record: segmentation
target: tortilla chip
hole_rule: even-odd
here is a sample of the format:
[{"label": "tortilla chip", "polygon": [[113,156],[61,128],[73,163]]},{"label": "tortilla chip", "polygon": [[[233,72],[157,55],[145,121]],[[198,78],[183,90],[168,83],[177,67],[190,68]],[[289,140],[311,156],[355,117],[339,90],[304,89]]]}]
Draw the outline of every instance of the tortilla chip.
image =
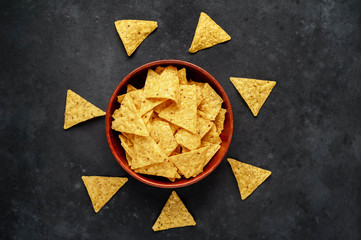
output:
[{"label": "tortilla chip", "polygon": [[197,103],[197,107],[200,105],[204,98],[204,97],[202,89],[204,87],[197,86],[196,84],[196,95]]},{"label": "tortilla chip", "polygon": [[233,172],[237,181],[240,193],[242,200],[244,200],[260,185],[271,175],[271,171],[270,171],[263,169],[244,163],[238,161],[230,158],[227,159],[231,166]]},{"label": "tortilla chip", "polygon": [[189,85],[180,85],[180,99],[179,104],[174,103],[170,106],[159,113],[159,117],[164,119],[193,133],[197,132],[196,131],[197,114],[196,97],[196,90],[195,86]]},{"label": "tortilla chip", "polygon": [[189,81],[189,85],[195,85],[201,88],[203,88],[205,84],[204,82],[197,82],[190,79]]},{"label": "tortilla chip", "polygon": [[211,144],[213,145],[210,145],[206,154],[206,160],[204,165],[206,166],[208,163],[218,151],[220,149],[220,145],[215,144]]},{"label": "tortilla chip", "polygon": [[115,22],[115,26],[118,33],[122,41],[128,56],[130,56],[138,47],[145,39],[148,35],[154,31],[158,26],[156,21],[134,20],[119,20]]},{"label": "tortilla chip", "polygon": [[155,69],[156,74],[157,73],[160,74],[164,71],[165,67],[159,66]]},{"label": "tortilla chip", "polygon": [[163,72],[159,75],[149,68],[144,88],[145,98],[157,98],[170,99],[178,103],[179,93],[179,84],[178,71],[176,67],[172,66],[167,66]]},{"label": "tortilla chip", "polygon": [[200,50],[211,47],[217,44],[225,42],[230,40],[231,38],[224,30],[209,17],[206,13],[202,12],[201,12],[198,24],[195,33],[191,46],[189,50],[190,53],[194,53]]},{"label": "tortilla chip", "polygon": [[188,82],[186,76],[186,70],[187,69],[183,68],[179,70],[178,69],[179,84],[184,85],[188,85]]},{"label": "tortilla chip", "polygon": [[[124,136],[120,134],[119,133],[119,137],[121,141],[121,145],[124,149],[125,153],[129,155],[132,159],[134,156],[134,147],[132,142]],[[128,160],[129,167],[130,165],[131,167],[131,165]]]},{"label": "tortilla chip", "polygon": [[131,97],[135,106],[138,111],[139,115],[143,115],[143,114],[147,112],[147,111],[141,114],[140,111],[141,106],[142,104],[145,100],[144,90],[142,89],[136,89],[126,94],[129,95]]},{"label": "tortilla chip", "polygon": [[171,100],[166,100],[166,101],[157,106],[153,109],[154,111],[154,112],[158,113],[158,114],[166,108],[170,106],[171,104],[172,106],[173,101]]},{"label": "tortilla chip", "polygon": [[215,120],[214,123],[216,127],[218,135],[220,135],[222,132],[224,128],[225,115],[227,111],[226,110],[226,109],[221,108],[221,109],[217,115]]},{"label": "tortilla chip", "polygon": [[118,96],[117,95],[117,100],[120,104],[121,103],[126,95],[127,94],[123,94]]},{"label": "tortilla chip", "polygon": [[181,145],[191,150],[194,150],[200,147],[201,143],[201,138],[198,134],[194,134],[184,129],[180,129],[175,135],[176,142]]},{"label": "tortilla chip", "polygon": [[202,141],[208,142],[216,144],[221,144],[222,142],[222,141],[217,132],[216,125],[215,127],[214,123],[211,123],[212,125],[211,129],[208,131],[202,139]]},{"label": "tortilla chip", "polygon": [[87,190],[90,198],[92,202],[94,210],[97,213],[115,194],[128,180],[128,178],[122,177],[112,177],[92,176],[82,176],[82,179]]},{"label": "tortilla chip", "polygon": [[196,126],[197,126],[196,132],[195,134],[188,131],[184,129],[180,129],[176,134],[175,137],[177,142],[181,145],[191,150],[194,150],[198,148],[201,144],[201,140],[204,135],[210,130],[212,126],[211,122],[199,116],[197,116],[197,122]]},{"label": "tortilla chip", "polygon": [[161,149],[158,145],[150,136],[145,136],[147,137],[135,135],[133,145],[134,143],[134,158],[132,158],[132,169],[140,168],[149,165],[166,161],[167,157],[167,156]]},{"label": "tortilla chip", "polygon": [[168,122],[172,130],[173,134],[173,135],[180,129],[182,128],[178,126]]},{"label": "tortilla chip", "polygon": [[173,191],[152,228],[154,232],[157,231],[180,227],[191,226],[195,226],[196,222],[183,203],[175,191]]},{"label": "tortilla chip", "polygon": [[173,156],[181,153],[181,147],[179,144],[173,152],[172,152],[170,156]]},{"label": "tortilla chip", "polygon": [[112,129],[117,131],[134,134],[144,136],[149,136],[149,134],[143,121],[135,107],[131,98],[128,94],[123,100],[121,104],[120,109],[115,110],[113,114],[113,118],[115,119],[112,123]]},{"label": "tortilla chip", "polygon": [[166,161],[164,162],[152,164],[141,168],[134,169],[135,172],[143,174],[158,176],[169,178],[176,178],[177,174],[178,176],[177,169],[174,165],[174,164],[168,161]]},{"label": "tortilla chip", "polygon": [[132,144],[134,140],[134,134],[127,133],[124,132],[122,133]]},{"label": "tortilla chip", "polygon": [[156,119],[153,119],[150,125],[149,135],[150,133],[150,135],[164,152],[167,156],[171,155],[171,154],[175,149],[178,145],[178,144],[173,134],[173,131],[170,126],[169,123],[159,118],[154,118]]},{"label": "tortilla chip", "polygon": [[169,156],[169,161],[171,161],[179,170],[185,177],[186,178],[194,177],[196,176],[203,171],[204,164],[206,160],[206,154],[208,150],[208,147],[204,147],[196,150],[193,150],[189,152],[183,153],[170,157]]},{"label": "tortilla chip", "polygon": [[153,110],[150,110],[150,111],[146,113],[141,117],[145,125],[148,123],[153,113]]},{"label": "tortilla chip", "polygon": [[149,111],[153,109],[166,101],[166,99],[146,99],[144,94],[144,98],[141,103],[139,112],[140,114],[144,114]]},{"label": "tortilla chip", "polygon": [[130,84],[127,85],[127,90],[126,91],[127,93],[135,90],[139,90]]},{"label": "tortilla chip", "polygon": [[199,111],[200,111],[206,115],[204,117],[210,120],[215,120],[216,117],[221,108],[223,101],[223,100],[216,92],[207,82],[202,89],[204,99],[200,104],[198,107]]},{"label": "tortilla chip", "polygon": [[65,112],[64,115],[65,116],[64,121],[64,129],[67,129],[81,122],[100,116],[104,116],[106,113],[83,98],[71,90],[69,89],[67,92]]},{"label": "tortilla chip", "polygon": [[240,78],[231,77],[230,79],[233,84],[244,100],[252,112],[254,116],[257,116],[261,108],[270,94],[276,83],[275,81],[259,80],[256,79]]},{"label": "tortilla chip", "polygon": [[125,153],[126,159],[128,163],[129,166],[133,165],[132,164],[132,159],[126,151]]}]

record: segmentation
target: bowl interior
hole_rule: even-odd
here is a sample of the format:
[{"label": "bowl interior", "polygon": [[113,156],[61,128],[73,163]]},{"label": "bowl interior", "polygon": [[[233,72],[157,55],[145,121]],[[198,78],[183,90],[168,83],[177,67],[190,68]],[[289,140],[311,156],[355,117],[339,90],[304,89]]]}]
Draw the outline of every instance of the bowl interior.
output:
[{"label": "bowl interior", "polygon": [[[111,150],[118,163],[131,175],[142,182],[152,186],[164,188],[176,188],[190,185],[202,179],[212,172],[217,167],[224,157],[229,147],[233,133],[233,114],[230,102],[225,92],[216,79],[203,69],[191,63],[179,60],[159,60],[144,65],[136,69],[129,74],[121,81],[112,95],[107,108],[105,124],[107,139]],[[154,70],[158,66],[167,66],[169,65],[173,65],[179,68],[186,68],[187,76],[187,80],[191,79],[198,82],[208,82],[216,92],[221,96],[224,101],[222,107],[227,110],[224,126],[224,130],[220,136],[222,140],[221,147],[217,153],[207,165],[202,173],[193,178],[187,179],[178,179],[174,182],[171,182],[165,178],[147,175],[142,175],[134,172],[129,166],[125,157],[125,154],[118,137],[119,133],[111,129],[112,115],[115,110],[121,106],[117,101],[117,96],[126,93],[126,85],[131,84],[137,88],[142,88],[144,85],[148,69],[150,68]]]}]

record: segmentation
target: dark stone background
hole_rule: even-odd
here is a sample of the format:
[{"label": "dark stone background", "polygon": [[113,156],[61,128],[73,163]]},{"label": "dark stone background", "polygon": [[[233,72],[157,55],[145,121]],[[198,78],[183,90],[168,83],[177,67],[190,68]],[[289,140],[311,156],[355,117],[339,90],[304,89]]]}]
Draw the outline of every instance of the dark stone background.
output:
[{"label": "dark stone background", "polygon": [[[269,1],[263,0],[223,1],[122,1],[1,1],[0,20],[1,51],[0,112],[1,154],[0,183],[1,194],[0,239],[161,239],[165,238],[174,239],[361,239],[361,0],[347,1]],[[225,161],[208,177],[195,185],[176,190],[197,221],[197,226],[153,233],[151,228],[172,190],[160,189],[148,186],[132,178],[117,164],[108,147],[104,130],[104,118],[95,119],[63,131],[63,124],[66,90],[71,89],[104,110],[113,91],[121,79],[135,68],[150,61],[168,58],[181,59],[197,64],[211,73],[221,84],[229,95],[235,116],[235,128],[233,140],[227,156],[271,170],[273,175],[245,201],[241,200],[230,166]],[[275,80],[278,84],[255,119],[229,80],[231,76]],[[81,179],[82,175],[126,176],[130,180],[99,213],[95,214]],[[131,58],[127,56],[113,24],[115,20],[131,18],[158,21],[159,28],[145,40]],[[201,10],[206,12],[231,35],[232,41],[190,55],[188,51]]]}]

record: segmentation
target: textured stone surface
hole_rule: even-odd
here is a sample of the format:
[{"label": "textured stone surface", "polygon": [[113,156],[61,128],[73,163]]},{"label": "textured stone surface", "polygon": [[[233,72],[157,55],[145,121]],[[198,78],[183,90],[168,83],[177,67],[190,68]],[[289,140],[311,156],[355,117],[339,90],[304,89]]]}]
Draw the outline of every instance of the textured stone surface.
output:
[{"label": "textured stone surface", "polygon": [[[361,239],[361,217],[361,2],[357,0],[349,1],[262,1],[258,0],[228,1],[138,1],[122,0],[112,4],[107,1],[51,1],[3,1],[0,5],[0,53],[1,65],[0,102],[1,166],[0,170],[1,192],[0,239],[161,239],[168,237],[175,239]],[[235,180],[227,161],[223,161],[213,174],[195,185],[177,190],[179,195],[197,222],[197,226],[154,233],[151,228],[172,190],[152,188],[131,178],[115,161],[107,145],[104,130],[104,118],[95,119],[64,131],[63,124],[66,90],[70,88],[104,110],[114,88],[133,69],[147,62],[166,58],[172,58],[190,61],[206,69],[221,83],[231,100],[235,116],[235,128],[233,140],[227,156],[273,171],[273,175],[245,201],[241,201]],[[255,119],[229,80],[231,76],[276,80],[278,84]],[[128,176],[130,180],[99,213],[95,214],[81,179],[82,175]],[[127,56],[115,29],[113,21],[128,18],[157,20],[159,28],[146,39],[131,57]],[[232,41],[192,54],[187,53],[201,11],[205,12],[232,36]]]}]

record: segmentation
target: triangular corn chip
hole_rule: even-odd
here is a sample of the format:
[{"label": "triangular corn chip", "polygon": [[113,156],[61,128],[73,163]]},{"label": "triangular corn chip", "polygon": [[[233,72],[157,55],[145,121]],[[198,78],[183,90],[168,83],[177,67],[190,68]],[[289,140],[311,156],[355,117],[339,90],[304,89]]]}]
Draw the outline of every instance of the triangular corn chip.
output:
[{"label": "triangular corn chip", "polygon": [[127,93],[132,91],[139,90],[130,84],[127,85],[127,90],[126,91]]},{"label": "triangular corn chip", "polygon": [[228,41],[232,38],[217,24],[205,13],[201,12],[198,24],[195,33],[191,46],[189,50],[190,53],[194,53],[200,50],[211,47],[217,44]]},{"label": "triangular corn chip", "polygon": [[221,108],[214,121],[214,123],[216,127],[218,135],[220,135],[222,132],[224,128],[225,115],[227,111],[226,110],[226,109]]},{"label": "triangular corn chip", "polygon": [[175,149],[178,145],[178,144],[173,134],[173,130],[171,129],[170,124],[166,121],[162,119],[158,118],[154,118],[151,123],[150,126],[149,133],[150,135],[164,152],[168,157]]},{"label": "triangular corn chip", "polygon": [[171,105],[172,105],[173,101],[171,100],[166,100],[166,101],[155,107],[154,106],[154,110],[153,108],[154,112],[158,113],[158,114],[165,109]]},{"label": "triangular corn chip", "polygon": [[167,160],[167,156],[161,149],[157,143],[149,136],[145,137],[143,136],[134,135],[134,143],[133,141],[134,149],[134,158],[132,158],[132,169],[134,169],[157,163],[163,162]]},{"label": "triangular corn chip", "polygon": [[261,108],[276,84],[276,82],[274,81],[261,80],[244,78],[239,78],[231,77],[230,79],[233,84],[242,97],[249,107],[252,112],[254,116],[257,116]]},{"label": "triangular corn chip", "polygon": [[81,122],[100,116],[104,116],[106,113],[83,98],[71,90],[70,89],[67,91],[66,106],[64,116],[65,116],[64,123],[64,129],[67,129]]},{"label": "triangular corn chip", "polygon": [[220,149],[220,145],[214,144],[212,144],[208,149],[207,153],[206,154],[206,160],[205,165],[209,164],[208,163],[218,151]]},{"label": "triangular corn chip", "polygon": [[203,89],[202,87],[202,91],[204,98],[203,100],[198,107],[199,111],[203,113],[205,118],[211,120],[215,120],[216,117],[221,108],[223,101],[223,100],[211,86],[207,83],[205,83]]},{"label": "triangular corn chip", "polygon": [[188,85],[188,82],[186,76],[186,70],[187,69],[183,68],[179,70],[178,69],[179,84],[186,85]]},{"label": "triangular corn chip", "polygon": [[145,98],[154,98],[158,99],[161,98],[166,99],[170,99],[178,103],[179,93],[179,82],[178,71],[176,67],[172,66],[167,66],[163,72],[159,75],[154,71],[150,69],[148,71],[146,80],[144,88]]},{"label": "triangular corn chip", "polygon": [[196,150],[194,150],[169,157],[169,161],[170,161],[178,168],[182,175],[183,175],[187,178],[194,177],[196,176],[203,171],[203,168],[206,161],[206,156],[208,149],[208,147],[203,147],[205,148],[200,148]]},{"label": "triangular corn chip", "polygon": [[183,203],[174,190],[169,198],[152,228],[154,232],[155,231],[165,230],[167,229],[180,227],[191,226],[195,226],[196,222]]},{"label": "triangular corn chip", "polygon": [[94,211],[97,213],[115,194],[128,180],[128,178],[122,177],[114,177],[92,176],[82,176],[82,179],[87,190],[93,205]]},{"label": "triangular corn chip", "polygon": [[159,66],[154,70],[154,71],[159,74],[160,74],[164,71],[165,67]]},{"label": "triangular corn chip", "polygon": [[[134,156],[134,147],[132,142],[127,138],[123,135],[119,134],[119,137],[121,141],[121,145],[124,149],[125,152],[128,156],[126,157],[129,165],[131,168],[131,161],[129,161],[128,157],[129,155],[130,159],[132,159]],[[132,136],[134,136],[133,134]]]},{"label": "triangular corn chip", "polygon": [[115,22],[115,26],[118,33],[122,41],[128,56],[130,56],[145,39],[145,38],[157,28],[157,22],[155,21],[133,20],[120,20]]},{"label": "triangular corn chip", "polygon": [[[122,132],[134,134],[144,136],[149,136],[149,134],[145,125],[134,104],[130,96],[127,94],[123,100],[121,104],[120,109],[116,109],[113,114],[114,119],[112,123],[112,129]],[[135,92],[134,90],[133,92],[129,92],[131,93]]]},{"label": "triangular corn chip", "polygon": [[193,133],[197,132],[196,131],[197,114],[196,95],[196,90],[195,86],[191,85],[180,85],[180,100],[178,104],[174,103],[170,106],[163,110],[159,113],[159,117],[164,119]]},{"label": "triangular corn chip", "polygon": [[177,170],[178,170],[174,165],[174,164],[168,161],[164,161],[166,162],[157,163],[153,164],[143,167],[135,169],[134,170],[135,172],[143,174],[159,176],[170,178],[176,178],[178,175]]},{"label": "triangular corn chip", "polygon": [[204,135],[210,130],[213,124],[210,121],[203,118],[197,115],[196,134],[192,133],[185,129],[180,129],[175,135],[175,136],[177,143],[187,148],[187,149],[194,150],[198,148],[201,144],[201,140]]},{"label": "triangular corn chip", "polygon": [[202,139],[202,141],[208,142],[216,144],[221,144],[222,142],[222,141],[217,132],[217,131],[216,127],[214,123],[211,123],[212,127],[211,128],[205,135]]},{"label": "triangular corn chip", "polygon": [[244,163],[240,162],[236,160],[229,158],[227,159],[231,166],[233,172],[237,181],[240,193],[242,200],[244,200],[260,185],[271,175],[271,171],[266,170]]}]

